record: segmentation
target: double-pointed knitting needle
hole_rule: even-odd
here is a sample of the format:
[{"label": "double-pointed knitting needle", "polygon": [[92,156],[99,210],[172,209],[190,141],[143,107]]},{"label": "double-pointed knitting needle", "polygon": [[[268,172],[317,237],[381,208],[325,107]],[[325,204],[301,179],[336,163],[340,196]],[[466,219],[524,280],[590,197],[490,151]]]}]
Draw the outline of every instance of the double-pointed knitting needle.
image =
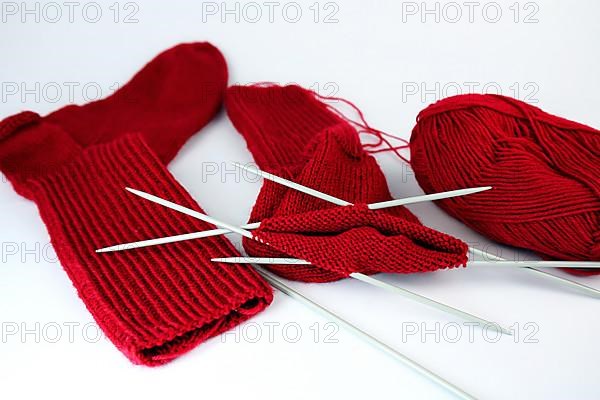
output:
[{"label": "double-pointed knitting needle", "polygon": [[[226,257],[222,258],[213,258],[211,261],[229,263],[256,264],[300,265],[313,265],[310,262],[294,258],[289,258],[285,257],[281,258],[275,257],[268,257],[264,258],[258,257]],[[524,268],[531,268],[531,265],[537,265],[535,261],[513,261],[502,259],[493,262],[487,261],[471,261],[467,262],[467,266],[480,266],[484,267],[491,266],[502,266]],[[539,261],[543,268],[564,268],[564,263],[557,261]],[[595,262],[580,262],[575,264],[580,268],[600,268]]]},{"label": "double-pointed knitting needle", "polygon": [[323,315],[327,318],[335,322],[390,356],[404,365],[423,375],[460,398],[468,400],[475,400],[476,398],[425,367],[419,364],[393,348],[347,321],[326,308],[311,300],[287,285],[275,275],[259,266],[253,265],[257,272],[275,288],[292,298]]},{"label": "double-pointed knitting needle", "polygon": [[[250,167],[244,166],[238,163],[233,163],[237,167],[243,169],[249,172],[275,182],[310,195],[342,206],[351,204],[346,201],[299,184],[273,175],[274,174],[264,172],[255,167]],[[546,265],[552,265],[554,262],[538,261],[524,268],[525,270],[535,272],[540,276],[553,280],[566,286],[576,288],[580,291],[591,295],[594,297],[600,297],[600,291],[590,287],[568,279],[560,277],[538,269],[531,266],[542,267]],[[563,268],[578,268],[582,267],[589,268],[597,268],[599,263],[575,262],[563,262],[557,265]],[[496,263],[500,261],[508,261],[497,256],[495,261],[487,261],[487,263]],[[470,250],[477,254],[477,249],[470,247]]]},{"label": "double-pointed knitting needle", "polygon": [[[334,321],[340,325],[372,345],[395,359],[395,360],[421,374],[460,398],[467,400],[476,400],[476,398],[450,382],[396,350],[380,340],[357,327],[321,305],[306,297],[286,284],[275,275],[255,265],[254,268],[269,284],[291,298],[320,313],[329,319]],[[129,189],[127,190],[149,200],[156,202],[164,206],[211,223],[213,220],[209,217],[186,208],[140,191]],[[225,232],[231,232],[228,228]]]},{"label": "double-pointed knitting needle", "polygon": [[[530,266],[533,265],[538,266],[539,263],[545,263],[534,261],[523,267],[530,271],[535,272],[540,276],[572,288],[582,293],[584,293],[596,298],[600,298],[600,290],[591,287],[572,280],[554,275]],[[506,259],[470,246],[470,251],[484,258],[488,258],[494,260],[494,262],[502,262],[507,261]],[[558,262],[561,263],[564,268],[564,262]]]},{"label": "double-pointed knitting needle", "polygon": [[[120,251],[151,246],[202,238],[230,233],[230,231],[223,229],[216,229],[204,231],[184,234],[152,239],[121,244],[105,247],[95,251],[99,253],[106,252]],[[467,195],[491,189],[493,187],[487,186],[485,187],[480,187],[463,189],[417,196],[375,203],[369,204],[367,208],[375,210],[394,207],[403,205]],[[338,205],[348,206],[350,203],[332,196],[322,194],[326,199]],[[260,226],[260,222],[242,225],[241,228],[246,229],[255,229]],[[298,188],[302,187],[310,192],[309,194],[321,196],[321,192],[299,185]],[[295,183],[270,175],[273,177],[290,184]],[[248,168],[236,163],[240,168]]]},{"label": "double-pointed knitting needle", "polygon": [[[404,365],[423,375],[460,398],[468,400],[475,400],[476,398],[461,389],[430,370],[409,358],[380,340],[357,327],[326,308],[306,297],[286,284],[275,275],[255,265],[254,268],[269,284],[291,298],[320,313],[329,319],[334,321],[340,325],[385,353],[389,355]],[[206,221],[213,224],[213,219],[209,217],[186,208],[140,191],[129,189],[128,190],[149,200],[183,213]],[[228,231],[233,227],[227,225]]]},{"label": "double-pointed knitting needle", "polygon": [[[407,290],[363,274],[354,272],[350,274],[350,277],[400,294],[423,304],[431,306],[437,309],[460,317],[466,320],[476,322],[486,329],[492,329],[505,334],[512,335],[509,330],[501,327],[497,324],[457,309]],[[257,238],[249,231],[218,220],[214,218],[183,206],[142,191],[130,188],[125,188],[130,192],[145,199],[171,209],[238,234],[244,237],[269,245]]]},{"label": "double-pointed knitting needle", "polygon": [[[515,267],[526,268],[534,271],[550,279],[561,282],[569,286],[578,287],[579,290],[600,297],[600,291],[585,285],[535,269],[535,268],[600,268],[600,262],[572,261],[511,261],[497,257],[493,260],[481,261],[471,261],[467,264],[473,266]],[[214,229],[209,230],[127,243],[96,249],[97,253],[120,251],[195,239],[210,237],[231,233],[228,229]],[[472,194],[492,189],[492,186],[486,186],[449,191],[368,204],[368,209],[375,210],[410,204]],[[352,203],[273,175],[254,168],[244,166],[238,163],[233,163],[236,167],[241,168],[283,185],[341,206],[348,206]],[[250,230],[260,227],[260,222],[254,222],[239,227]],[[275,262],[250,257],[254,263],[265,264],[274,264]],[[483,254],[482,252],[474,248],[470,248],[471,252]],[[292,263],[299,264],[297,260]],[[240,259],[242,263],[245,261]]]},{"label": "double-pointed knitting needle", "polygon": [[[477,187],[461,189],[418,196],[369,204],[368,209],[375,210],[429,201],[437,200],[468,195],[492,189],[491,185],[490,186]],[[294,182],[260,170],[256,167],[250,167],[234,162],[233,165],[238,168],[293,189],[340,206],[349,206],[354,204],[344,200]]]}]

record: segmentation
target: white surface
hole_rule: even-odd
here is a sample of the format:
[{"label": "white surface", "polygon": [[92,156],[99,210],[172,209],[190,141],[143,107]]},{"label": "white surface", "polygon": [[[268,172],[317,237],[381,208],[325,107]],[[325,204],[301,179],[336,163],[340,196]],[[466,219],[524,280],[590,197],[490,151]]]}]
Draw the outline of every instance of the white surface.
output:
[{"label": "white surface", "polygon": [[[493,7],[503,10],[500,22],[488,23],[482,14],[485,1],[477,4],[470,24],[467,5],[459,1],[463,19],[451,24],[455,11],[439,3],[440,22],[432,15],[403,16],[402,7],[423,7],[421,3],[337,1],[337,24],[322,21],[335,7],[320,1],[319,23],[314,23],[313,1],[297,2],[303,13],[299,23],[286,22],[279,2],[269,23],[268,7],[259,1],[263,19],[251,24],[256,12],[239,4],[240,21],[232,14],[203,17],[203,7],[222,7],[220,2],[138,2],[137,23],[115,23],[110,3],[100,5],[103,17],[95,24],[82,17],[83,2],[75,8],[71,24],[65,4],[58,2],[63,19],[51,24],[56,12],[39,4],[39,23],[16,2],[17,15],[2,14],[0,50],[1,117],[27,108],[44,114],[72,101],[83,102],[86,83],[91,98],[97,86],[107,95],[115,83],[123,83],[150,58],[167,47],[183,41],[211,41],[223,51],[230,67],[230,83],[263,81],[294,82],[355,101],[375,127],[408,138],[417,112],[429,103],[458,87],[501,87],[502,93],[537,101],[546,110],[599,128],[598,97],[600,82],[597,73],[600,3],[594,1],[518,3],[520,22],[514,23],[514,0],[488,6],[486,19],[494,18]],[[323,336],[332,331],[326,320],[278,293],[272,306],[235,331],[239,334],[214,338],[167,366],[153,369],[133,366],[104,338],[93,344],[95,329],[83,330],[84,324],[93,322],[48,246],[49,238],[33,204],[16,195],[3,177],[0,187],[2,266],[0,270],[0,361],[0,385],[4,398],[103,399],[111,396],[152,399],[184,397],[191,398],[295,399],[368,398],[453,398],[448,394],[342,330],[334,334],[337,343],[326,343]],[[519,323],[519,337],[504,337],[495,343],[483,338],[481,330],[475,329],[472,344],[466,326],[458,343],[450,343],[455,331],[449,316],[353,280],[323,285],[292,285],[477,397],[495,399],[594,399],[600,395],[597,336],[600,326],[597,300],[571,292],[521,270],[474,268],[415,276],[383,276],[387,281],[510,326]],[[244,180],[223,162],[253,160],[240,136],[223,114],[191,140],[169,167],[209,214],[238,225],[246,222],[261,182]],[[409,207],[427,224],[482,247],[490,243],[429,203]],[[378,157],[395,197],[422,194],[408,169],[390,154]],[[444,335],[437,341],[432,333],[421,339],[423,328],[434,329],[437,322]],[[537,9],[538,23],[523,23],[524,17]],[[119,20],[134,9],[121,2]],[[302,339],[293,344],[294,326],[302,328]],[[600,277],[579,280],[600,288]],[[279,323],[270,344],[268,323]],[[319,323],[320,338],[314,341],[314,323]],[[525,343],[536,325],[535,343]],[[435,90],[423,99],[421,86]],[[79,324],[73,328],[73,341],[69,337],[68,323]],[[258,326],[263,336],[252,344]],[[503,256],[512,257],[512,250],[503,247]],[[23,91],[21,82],[40,96]],[[417,326],[419,334],[402,336]],[[286,322],[288,326],[288,339],[281,331]],[[206,174],[216,164],[218,174]],[[288,21],[295,15],[288,5]],[[405,92],[417,87],[420,93]]]}]

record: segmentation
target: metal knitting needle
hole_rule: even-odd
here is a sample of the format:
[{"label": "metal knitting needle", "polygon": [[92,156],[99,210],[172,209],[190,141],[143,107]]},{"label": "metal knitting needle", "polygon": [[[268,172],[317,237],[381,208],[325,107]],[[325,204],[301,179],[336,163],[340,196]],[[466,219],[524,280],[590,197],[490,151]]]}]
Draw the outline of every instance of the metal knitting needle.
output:
[{"label": "metal knitting needle", "polygon": [[528,261],[522,261],[518,260],[514,261],[503,259],[501,260],[496,260],[480,261],[476,260],[467,262],[467,265],[490,267],[498,266],[500,267],[504,266],[522,268],[533,268],[534,266],[540,268],[579,268],[600,269],[600,262],[586,261],[570,261],[566,262],[562,261],[544,261],[542,260],[538,261],[534,260]]},{"label": "metal knitting needle", "polygon": [[[540,276],[545,278],[559,283],[596,298],[600,298],[600,290],[591,287],[569,279],[557,276],[530,266],[526,266],[525,269],[536,273]],[[473,247],[469,247],[470,251],[484,258],[490,258],[496,261],[506,261],[506,259],[483,251]],[[537,261],[531,264],[535,264],[537,267]]]},{"label": "metal knitting needle", "polygon": [[275,275],[268,271],[256,265],[254,267],[258,273],[274,287],[283,293],[332,320],[385,353],[392,357],[397,361],[406,366],[423,375],[460,398],[470,400],[475,400],[476,398],[423,366],[419,364],[393,348],[347,321],[326,308],[311,300],[287,285]]},{"label": "metal knitting needle", "polygon": [[[202,238],[230,233],[231,232],[223,229],[216,229],[206,231],[190,233],[121,244],[106,247],[96,250],[97,253],[120,251],[151,246]],[[467,195],[491,189],[491,185],[485,187],[469,188],[418,196],[399,199],[369,204],[368,208],[375,210],[422,202]],[[352,204],[336,197],[322,194],[329,200],[335,204],[343,206],[351,205]],[[308,191],[314,196],[321,197],[321,192],[295,184],[305,192]],[[241,227],[245,229],[255,229],[259,227],[260,222],[247,224]],[[270,175],[273,177],[285,182],[286,185],[295,183]],[[241,168],[249,168],[239,164],[235,164]],[[251,170],[254,173],[259,171]]]},{"label": "metal knitting needle", "polygon": [[216,262],[236,264],[267,264],[290,265],[312,265],[312,263],[308,261],[295,258],[288,258],[274,257],[270,258],[258,257],[247,257],[239,256],[237,257],[230,257],[212,258],[211,261]]},{"label": "metal knitting needle", "polygon": [[[276,289],[332,320],[363,339],[375,347],[394,358],[395,360],[421,374],[460,398],[467,400],[475,400],[476,398],[423,366],[419,364],[393,348],[347,321],[326,308],[311,300],[287,285],[275,275],[265,270],[258,266],[254,266],[255,270]],[[200,219],[218,226],[226,226],[228,232],[237,230],[235,227],[224,224],[217,224],[214,219],[198,212],[157,197],[134,189],[126,188],[131,192],[144,198],[196,218]],[[248,232],[243,230],[239,230],[240,232]]]},{"label": "metal knitting needle", "polygon": [[[576,287],[581,291],[589,293],[600,297],[600,291],[574,281],[552,275],[534,268],[533,265],[537,268],[600,268],[600,262],[549,261],[511,261],[497,257],[492,261],[469,261],[466,265],[477,266],[491,266],[500,267],[504,266],[526,268],[537,272],[545,277]],[[232,233],[232,232],[226,229],[215,229],[211,230],[158,238],[115,245],[95,250],[98,253],[121,251],[176,242],[209,237]],[[260,227],[260,222],[245,224],[240,227],[244,229],[251,230]],[[414,197],[370,204],[376,207],[380,204],[411,200],[416,198]],[[470,247],[471,252],[478,254],[485,254],[480,250]],[[287,264],[284,262],[280,262],[276,264]],[[492,259],[492,254],[487,257]],[[298,265],[298,260],[294,261]],[[395,204],[388,207],[397,205]]]},{"label": "metal knitting needle", "polygon": [[[334,321],[348,330],[409,368],[426,377],[447,390],[456,395],[460,398],[468,400],[475,400],[476,398],[403,354],[342,318],[326,308],[306,297],[286,284],[275,275],[265,270],[258,266],[254,266],[255,270],[272,286],[293,299],[320,313],[329,319]],[[219,222],[207,216],[176,204],[145,193],[128,188],[129,191],[142,197],[183,213],[200,219],[210,223]],[[228,226],[228,230],[236,227]]]},{"label": "metal knitting needle", "polygon": [[[363,274],[354,272],[350,274],[350,277],[400,294],[423,304],[431,306],[437,309],[460,317],[466,320],[476,322],[482,325],[482,327],[489,328],[508,335],[513,335],[508,329],[503,328],[497,324],[444,304],[388,283]],[[130,188],[125,189],[138,196],[150,201],[182,213],[236,233],[244,237],[269,245],[253,235],[250,231],[237,227],[191,209],[142,191]]]},{"label": "metal knitting needle", "polygon": [[[213,258],[212,261],[228,263],[257,264],[301,265],[312,265],[310,262],[303,260],[292,258],[280,258],[274,257],[270,258],[250,257],[226,257],[222,258]],[[471,261],[467,262],[467,266],[488,267],[503,266],[525,268],[531,268],[531,265],[538,265],[538,263],[544,268],[564,268],[564,263],[557,261],[542,261],[536,262],[501,260],[492,262],[486,261]],[[581,262],[576,264],[578,268],[600,268],[597,262]]]},{"label": "metal knitting needle", "polygon": [[[184,234],[158,238],[132,242],[120,244],[95,250],[96,253],[113,252],[121,251],[152,246],[164,244],[203,238],[222,235],[230,233],[232,231],[225,229],[214,229],[210,230]],[[242,225],[241,227],[250,230],[258,228],[260,226],[260,222]]]},{"label": "metal knitting needle", "polygon": [[[536,269],[533,265],[538,268],[600,268],[600,262],[554,261],[529,261],[527,266],[524,261],[511,261],[498,258],[493,261],[471,261],[467,265],[478,266],[488,266],[492,265],[498,267],[505,266],[520,267],[537,272],[543,276],[569,286],[576,287],[581,291],[600,297],[600,291],[590,287],[571,280],[553,275]],[[204,231],[165,237],[115,245],[95,250],[98,253],[120,251],[157,245],[227,234],[232,232],[223,228]],[[491,189],[491,186],[462,189],[425,195],[374,203],[367,205],[370,209],[374,210],[421,202],[471,194]],[[305,193],[334,203],[341,206],[352,205],[349,202],[290,181],[262,171],[235,163],[236,167],[241,168],[270,180],[275,181],[285,186],[299,190]],[[240,226],[245,229],[255,229],[260,226],[260,222],[256,222]],[[481,252],[475,248],[470,248],[474,253]]]},{"label": "metal knitting needle", "polygon": [[[369,204],[368,209],[375,210],[399,206],[404,205],[449,198],[468,195],[492,189],[492,186],[485,186],[483,187],[478,187],[455,190],[424,195]],[[349,206],[354,204],[349,202],[294,182],[260,170],[256,167],[250,167],[234,162],[233,165],[238,168],[293,189],[340,206]]]},{"label": "metal knitting needle", "polygon": [[[244,166],[238,163],[233,163],[237,167],[243,169],[251,173],[293,189],[297,190],[304,193],[341,206],[351,205],[351,203],[319,191],[285,179],[266,172],[262,171],[255,167],[250,167]],[[557,281],[560,281],[566,285],[571,286],[579,286],[580,291],[590,292],[589,289],[598,293],[593,293],[597,296],[600,292],[585,285],[541,271],[530,266],[526,269],[535,271]],[[558,266],[565,268],[598,268],[600,263],[594,262],[583,262],[561,261]],[[554,263],[552,262],[539,261],[534,264],[539,267],[550,266]],[[497,261],[509,261],[504,259],[498,259],[495,261],[480,261],[479,264],[492,263],[496,264]],[[489,186],[480,188],[464,189],[465,190],[482,189],[480,191],[493,188]],[[378,205],[383,203],[374,203],[379,209]],[[368,208],[372,209],[371,204]],[[390,202],[396,202],[394,199]],[[396,206],[402,204],[393,204]],[[476,249],[469,248],[475,251]]]}]

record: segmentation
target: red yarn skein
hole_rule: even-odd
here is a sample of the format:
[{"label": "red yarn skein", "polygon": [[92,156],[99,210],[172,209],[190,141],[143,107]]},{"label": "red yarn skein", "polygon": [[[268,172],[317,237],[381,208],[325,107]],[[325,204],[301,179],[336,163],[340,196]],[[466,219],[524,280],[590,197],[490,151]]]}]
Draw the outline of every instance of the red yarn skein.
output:
[{"label": "red yarn skein", "polygon": [[[431,105],[419,114],[411,139],[411,163],[419,184],[428,193],[467,187],[491,185],[494,189],[476,195],[443,200],[437,203],[450,214],[477,231],[501,243],[532,250],[547,259],[599,261],[600,254],[600,131],[547,113],[538,108],[505,96],[468,94],[448,98]],[[584,275],[599,274],[598,270],[570,270],[573,274]]]}]

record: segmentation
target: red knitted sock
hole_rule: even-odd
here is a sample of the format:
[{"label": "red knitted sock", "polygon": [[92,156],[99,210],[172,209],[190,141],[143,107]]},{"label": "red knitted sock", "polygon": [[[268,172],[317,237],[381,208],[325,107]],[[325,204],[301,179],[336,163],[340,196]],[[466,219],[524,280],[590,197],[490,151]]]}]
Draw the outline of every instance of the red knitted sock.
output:
[{"label": "red knitted sock", "polygon": [[459,240],[423,226],[407,208],[399,207],[384,211],[370,211],[365,204],[392,199],[385,178],[375,159],[364,151],[356,130],[346,121],[331,111],[310,92],[298,86],[253,86],[247,87],[235,86],[228,89],[226,96],[227,111],[233,123],[244,137],[260,168],[356,204],[356,207],[340,207],[266,180],[251,214],[250,221],[262,221],[261,227],[254,234],[272,246],[268,247],[251,240],[244,240],[244,247],[250,255],[261,257],[279,257],[292,256],[310,261],[315,266],[289,265],[268,266],[275,272],[290,279],[314,282],[332,281],[346,277],[353,272],[373,273],[380,272],[422,272],[461,265],[466,262],[467,246]]},{"label": "red knitted sock", "polygon": [[[10,117],[0,123],[0,167],[7,175],[17,190],[36,202],[61,263],[87,307],[105,333],[121,351],[135,363],[158,365],[169,361],[210,337],[230,328],[265,308],[273,298],[270,288],[253,270],[246,267],[217,268],[209,260],[214,257],[230,255],[236,251],[226,239],[215,237],[195,243],[185,242],[115,253],[99,254],[93,250],[107,245],[214,228],[207,224],[130,195],[123,189],[128,186],[147,191],[200,211],[198,206],[163,166],[176,152],[188,136],[202,127],[217,110],[226,82],[226,66],[218,50],[207,44],[189,44],[176,47],[160,55],[137,74],[131,82],[107,99],[81,107],[69,106],[42,118],[29,112]],[[125,134],[130,129],[140,133]],[[212,91],[199,93],[210,86]]]},{"label": "red knitted sock", "polygon": [[[42,118],[34,112],[26,111],[6,119],[0,128],[0,139],[8,135],[15,129],[27,124],[31,125],[26,137],[3,144],[0,154],[1,168],[21,194],[21,183],[31,176],[35,176],[70,160],[79,153],[81,149],[96,144],[109,142],[125,133],[138,132],[163,163],[168,163],[187,139],[205,125],[220,108],[227,83],[227,69],[225,61],[218,49],[208,43],[190,43],[176,46],[161,53],[145,66],[125,85],[109,97],[82,106],[68,105]],[[39,128],[43,121],[43,129]]]}]

